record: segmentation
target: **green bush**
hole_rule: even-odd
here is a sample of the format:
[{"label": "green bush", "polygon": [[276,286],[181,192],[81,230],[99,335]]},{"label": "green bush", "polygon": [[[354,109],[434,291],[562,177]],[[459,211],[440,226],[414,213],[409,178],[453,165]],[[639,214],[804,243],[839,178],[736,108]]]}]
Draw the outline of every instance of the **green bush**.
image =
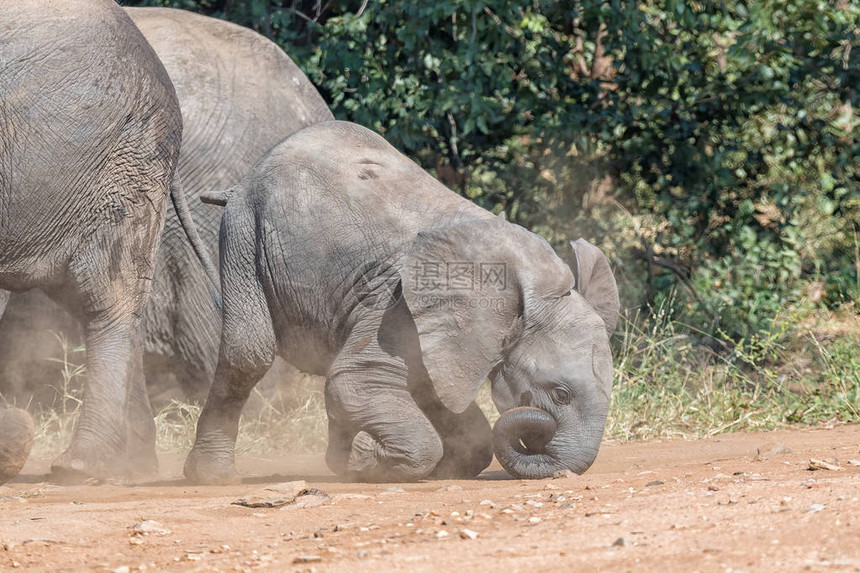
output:
[{"label": "green bush", "polygon": [[[339,117],[368,125],[468,198],[542,234],[557,245],[584,234],[611,255],[627,307],[656,308],[674,291],[683,310],[681,318],[695,330],[736,340],[766,329],[779,309],[810,299],[835,307],[858,300],[857,222],[860,218],[860,142],[857,137],[860,76],[860,4],[856,0],[759,2],[645,1],[443,0],[431,3],[378,0],[321,3],[304,0],[146,0],[137,4],[177,6],[231,19],[274,38],[304,69]],[[820,294],[807,296],[813,284]]]}]

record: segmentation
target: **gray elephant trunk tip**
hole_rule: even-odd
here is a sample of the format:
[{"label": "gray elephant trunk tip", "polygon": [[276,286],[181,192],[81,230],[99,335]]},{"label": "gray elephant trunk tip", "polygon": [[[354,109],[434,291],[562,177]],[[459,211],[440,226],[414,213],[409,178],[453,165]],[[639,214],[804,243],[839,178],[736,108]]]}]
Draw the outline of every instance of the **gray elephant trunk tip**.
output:
[{"label": "gray elephant trunk tip", "polygon": [[493,437],[494,453],[504,469],[516,477],[526,479],[539,479],[549,477],[564,466],[558,458],[547,450],[547,446],[557,434],[558,423],[550,413],[540,408],[530,407],[519,407],[504,412],[493,428]]}]

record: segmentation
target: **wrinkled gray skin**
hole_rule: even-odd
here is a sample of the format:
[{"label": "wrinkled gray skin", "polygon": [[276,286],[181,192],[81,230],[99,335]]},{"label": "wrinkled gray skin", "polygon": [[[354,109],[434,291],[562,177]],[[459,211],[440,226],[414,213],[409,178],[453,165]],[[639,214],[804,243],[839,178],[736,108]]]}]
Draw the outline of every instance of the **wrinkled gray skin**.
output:
[{"label": "wrinkled gray skin", "polygon": [[124,12],[111,0],[0,1],[0,288],[18,292],[38,287],[74,314],[82,323],[88,348],[87,363],[88,376],[81,413],[68,450],[53,463],[55,471],[105,475],[140,471],[148,473],[156,468],[154,444],[155,430],[143,378],[140,320],[149,292],[170,186],[174,186],[174,200],[182,200],[173,175],[179,154],[182,124],[179,106],[172,84],[154,52]]},{"label": "wrinkled gray skin", "polygon": [[[293,134],[258,162],[238,186],[225,193],[204,195],[204,200],[226,205],[221,227],[221,278],[224,307],[224,324],[217,372],[197,428],[197,439],[185,465],[185,476],[198,483],[222,483],[234,480],[233,451],[241,409],[253,386],[277,354],[303,370],[328,376],[325,393],[330,432],[327,462],[335,472],[360,480],[414,480],[430,475],[474,476],[489,464],[494,448],[504,467],[515,476],[539,479],[562,469],[585,472],[598,452],[608,408],[613,374],[608,335],[614,329],[619,305],[617,291],[608,263],[598,249],[582,241],[576,242],[577,278],[543,239],[484,210],[444,187],[373,132],[348,122],[326,122]],[[489,375],[496,406],[503,412],[493,437],[488,423],[474,402],[479,387]],[[446,271],[464,267],[472,273],[446,280]],[[501,268],[501,279],[490,271]]]},{"label": "wrinkled gray skin", "polygon": [[[183,138],[178,170],[196,227],[212,255],[217,258],[218,230],[222,209],[196,200],[198,194],[235,185],[260,156],[288,135],[300,129],[333,117],[319,94],[297,66],[277,45],[251,30],[224,21],[179,10],[160,8],[125,8],[160,58],[176,89],[184,122]],[[174,209],[169,208],[153,279],[152,292],[143,317],[146,380],[152,396],[179,382],[188,397],[204,399],[215,371],[220,337],[220,313],[210,292],[206,276],[187,240]],[[31,292],[13,297],[0,342],[0,362],[6,362],[0,373],[0,388],[14,391],[20,402],[36,389],[28,385],[36,368],[43,370],[57,367],[45,360],[46,348],[58,348],[51,331],[63,332],[74,341],[75,323],[40,294]],[[41,379],[58,379],[58,375],[45,372]]]}]

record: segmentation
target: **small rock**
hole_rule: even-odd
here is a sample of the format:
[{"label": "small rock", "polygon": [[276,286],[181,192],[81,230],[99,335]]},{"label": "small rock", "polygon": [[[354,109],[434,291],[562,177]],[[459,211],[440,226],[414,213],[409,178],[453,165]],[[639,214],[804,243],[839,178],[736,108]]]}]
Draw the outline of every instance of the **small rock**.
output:
[{"label": "small rock", "polygon": [[391,486],[381,491],[378,495],[386,495],[404,493],[406,492],[404,488],[399,486]]},{"label": "small rock", "polygon": [[468,529],[461,529],[459,532],[459,536],[464,539],[468,539],[473,540],[478,537],[478,533],[472,530]]},{"label": "small rock", "polygon": [[437,491],[443,492],[446,491],[462,491],[462,487],[458,485],[454,484],[449,484],[439,488]]},{"label": "small rock", "polygon": [[565,469],[563,470],[559,470],[554,473],[552,479],[560,479],[577,477],[577,473],[576,475],[572,470]]},{"label": "small rock", "polygon": [[333,499],[336,501],[352,499],[369,499],[372,497],[364,494],[350,493],[343,493],[341,494],[336,494]]},{"label": "small rock", "polygon": [[838,465],[838,460],[833,459],[827,460],[822,460],[811,458],[808,463],[808,468],[810,471],[823,470],[838,471],[842,471],[845,469]]},{"label": "small rock", "polygon": [[449,536],[449,533],[445,530],[441,530],[436,533],[435,537],[441,539],[441,538],[445,538]]},{"label": "small rock", "polygon": [[630,541],[623,537],[618,537],[612,544],[612,546],[622,547],[630,545]]},{"label": "small rock", "polygon": [[812,513],[821,511],[825,509],[826,505],[819,503],[815,503],[810,505],[807,509],[808,512]]},{"label": "small rock", "polygon": [[253,491],[244,497],[231,503],[234,505],[238,505],[251,508],[268,508],[279,507],[292,502],[299,496],[308,490],[308,484],[303,480],[298,480],[264,487]]},{"label": "small rock", "polygon": [[536,524],[541,522],[541,519],[542,518],[534,516],[536,517],[530,517],[527,521],[531,524]]},{"label": "small rock", "polygon": [[768,457],[791,454],[791,450],[783,443],[770,443],[757,447],[757,452],[755,458],[757,460]]},{"label": "small rock", "polygon": [[[321,561],[322,557],[318,555],[299,555],[294,558],[292,562],[293,564],[297,564],[317,562]],[[359,552],[359,557],[362,557],[361,553],[367,554],[366,550],[365,552]]]},{"label": "small rock", "polygon": [[495,503],[488,499],[485,499],[480,501],[479,505],[484,505],[488,506],[492,508],[496,505]]},{"label": "small rock", "polygon": [[148,520],[135,523],[126,528],[134,535],[147,535],[151,534],[156,535],[166,535],[172,533],[170,530],[165,528],[158,522],[150,520]]},{"label": "small rock", "polygon": [[292,503],[282,508],[282,509],[299,508],[310,508],[332,503],[332,499],[328,494],[321,490],[314,488],[309,488],[304,492],[296,497]]},{"label": "small rock", "polygon": [[131,567],[123,565],[125,566],[120,566],[114,569],[113,568],[113,573],[130,573],[130,568]]},{"label": "small rock", "polygon": [[849,465],[853,465],[860,466],[860,460],[856,459],[851,459],[846,462]]},{"label": "small rock", "polygon": [[655,480],[648,482],[646,485],[646,487],[651,487],[661,485],[665,484],[664,483],[664,482],[660,480]]}]

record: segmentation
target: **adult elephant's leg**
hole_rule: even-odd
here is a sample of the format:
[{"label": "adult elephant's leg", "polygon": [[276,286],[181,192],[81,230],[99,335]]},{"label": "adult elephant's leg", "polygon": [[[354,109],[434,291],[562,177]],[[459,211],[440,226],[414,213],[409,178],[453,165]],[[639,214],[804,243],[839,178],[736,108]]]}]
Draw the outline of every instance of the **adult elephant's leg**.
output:
[{"label": "adult elephant's leg", "polygon": [[[364,330],[357,329],[349,337],[342,352],[332,365],[325,391],[329,427],[338,428],[327,454],[327,460],[332,470],[356,479],[370,481],[410,481],[426,477],[434,468],[442,456],[442,444],[432,424],[418,406],[407,388],[407,368],[401,358],[390,354],[379,347],[373,328]],[[351,437],[348,448],[345,441]]]},{"label": "adult elephant's leg", "polygon": [[455,414],[440,405],[439,409],[432,409],[428,415],[438,432],[443,444],[443,456],[433,472],[432,476],[442,478],[472,478],[489,466],[493,457],[492,440],[493,436],[491,427],[485,416],[477,404],[472,403],[462,414]]},{"label": "adult elephant's leg", "polygon": [[157,472],[158,466],[155,451],[155,427],[142,370],[142,343],[138,320],[124,312],[105,311],[91,317],[84,326],[87,351],[87,375],[80,415],[71,444],[67,451],[53,462],[52,471],[60,474],[70,472],[96,476],[151,474]]},{"label": "adult elephant's leg", "polygon": [[142,362],[143,344],[140,322],[150,290],[156,252],[163,223],[166,186],[153,184],[152,197],[161,199],[162,209],[155,200],[150,209],[143,209],[112,227],[106,227],[92,237],[90,247],[75,254],[69,264],[66,284],[47,293],[77,313],[83,326],[87,351],[87,376],[81,410],[70,446],[51,466],[57,474],[80,474],[94,476],[124,475],[129,476],[150,475],[158,470],[155,448],[155,425],[146,389]]},{"label": "adult elephant's leg", "polygon": [[144,359],[149,389],[158,386],[159,379],[170,378],[173,385],[173,375],[187,398],[203,401],[208,393],[218,361],[221,325],[221,313],[211,292],[211,286],[178,221],[175,211],[170,207],[167,213],[166,222],[153,279],[152,292],[144,313],[143,326],[146,353]]},{"label": "adult elephant's leg", "polygon": [[108,273],[94,270],[77,274],[77,278],[87,352],[87,375],[80,414],[70,446],[52,465],[52,470],[57,474],[72,473],[96,476],[151,474],[158,471],[155,452],[155,426],[144,380],[142,359],[143,347],[140,329],[140,317],[148,289],[148,281],[122,272],[115,274],[109,284],[104,283]]}]

